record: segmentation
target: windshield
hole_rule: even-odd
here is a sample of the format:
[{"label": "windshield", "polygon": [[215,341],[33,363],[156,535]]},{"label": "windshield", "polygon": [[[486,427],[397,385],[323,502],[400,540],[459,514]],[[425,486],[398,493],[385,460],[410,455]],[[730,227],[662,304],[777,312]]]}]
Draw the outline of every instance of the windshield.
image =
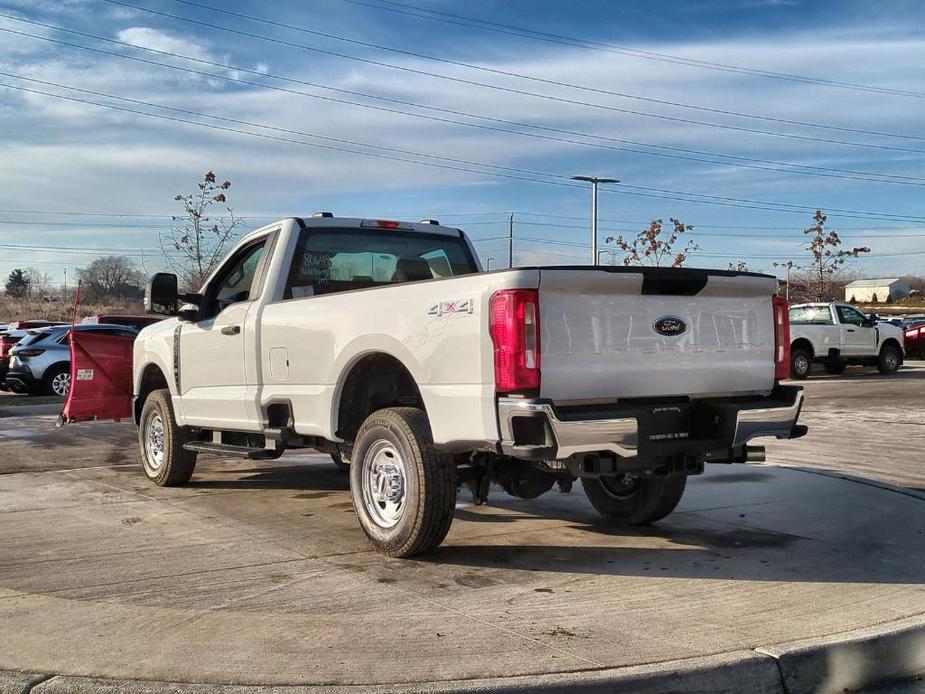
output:
[{"label": "windshield", "polygon": [[390,230],[386,232],[360,229],[314,229],[302,230],[291,265],[284,297],[286,299],[366,288],[396,283],[435,279],[470,274],[476,271],[475,263],[464,240],[456,236]]}]

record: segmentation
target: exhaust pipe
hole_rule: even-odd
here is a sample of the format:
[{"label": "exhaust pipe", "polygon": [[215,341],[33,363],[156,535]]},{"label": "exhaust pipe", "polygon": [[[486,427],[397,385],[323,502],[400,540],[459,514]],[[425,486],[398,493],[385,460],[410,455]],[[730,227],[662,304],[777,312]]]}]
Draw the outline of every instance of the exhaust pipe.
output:
[{"label": "exhaust pipe", "polygon": [[766,462],[765,447],[763,446],[746,446],[746,457],[745,462],[750,463]]}]

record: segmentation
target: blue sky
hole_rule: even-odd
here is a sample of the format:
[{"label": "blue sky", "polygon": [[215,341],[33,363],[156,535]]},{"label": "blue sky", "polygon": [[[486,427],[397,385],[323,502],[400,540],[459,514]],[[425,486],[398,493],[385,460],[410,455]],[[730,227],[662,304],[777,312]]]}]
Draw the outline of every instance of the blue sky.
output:
[{"label": "blue sky", "polygon": [[[35,266],[58,282],[97,255],[124,252],[150,272],[161,268],[157,234],[176,210],[173,195],[190,189],[208,168],[233,181],[230,203],[255,226],[275,217],[329,210],[343,216],[436,218],[469,231],[483,257],[505,261],[507,213],[515,213],[516,264],[587,262],[589,191],[568,181],[569,174],[611,175],[624,181],[600,197],[601,235],[634,233],[653,217],[678,217],[691,225],[703,250],[690,264],[717,267],[742,258],[751,268],[773,271],[772,262],[803,259],[801,232],[820,207],[848,245],[869,245],[874,252],[855,266],[866,275],[925,274],[925,138],[924,7],[918,2],[805,2],[798,0],[692,0],[684,2],[505,2],[438,0],[318,0],[310,2],[226,2],[220,8],[276,23],[268,24],[202,7],[214,1],[125,0],[136,8],[101,0],[17,0],[0,4],[0,30],[0,43],[0,117],[0,276],[19,266]],[[196,122],[207,127],[99,107],[61,95]],[[155,215],[123,218],[50,212]],[[800,75],[795,81],[756,73]]]}]

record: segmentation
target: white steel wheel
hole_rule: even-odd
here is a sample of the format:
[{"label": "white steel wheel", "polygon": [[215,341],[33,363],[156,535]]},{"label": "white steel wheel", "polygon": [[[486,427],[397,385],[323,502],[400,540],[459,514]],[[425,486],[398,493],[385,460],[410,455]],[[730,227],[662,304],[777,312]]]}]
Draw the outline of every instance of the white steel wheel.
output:
[{"label": "white steel wheel", "polygon": [[164,447],[165,434],[162,416],[158,410],[151,409],[142,423],[142,437],[144,452],[142,459],[146,474],[150,477],[157,477],[163,465],[165,452]]},{"label": "white steel wheel", "polygon": [[400,520],[404,511],[407,491],[407,476],[405,463],[399,450],[388,440],[381,439],[374,442],[367,451],[362,462],[362,494],[365,507],[370,517],[379,527],[387,529],[395,526]]}]

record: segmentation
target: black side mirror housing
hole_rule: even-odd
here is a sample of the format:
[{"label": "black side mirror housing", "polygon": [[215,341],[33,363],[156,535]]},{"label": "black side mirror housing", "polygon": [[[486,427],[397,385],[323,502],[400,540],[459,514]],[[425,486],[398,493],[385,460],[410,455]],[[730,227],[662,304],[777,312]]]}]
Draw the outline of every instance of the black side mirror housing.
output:
[{"label": "black side mirror housing", "polygon": [[157,273],[152,276],[145,289],[144,300],[145,312],[151,314],[169,316],[177,314],[178,306],[178,284],[177,275],[170,273]]}]

